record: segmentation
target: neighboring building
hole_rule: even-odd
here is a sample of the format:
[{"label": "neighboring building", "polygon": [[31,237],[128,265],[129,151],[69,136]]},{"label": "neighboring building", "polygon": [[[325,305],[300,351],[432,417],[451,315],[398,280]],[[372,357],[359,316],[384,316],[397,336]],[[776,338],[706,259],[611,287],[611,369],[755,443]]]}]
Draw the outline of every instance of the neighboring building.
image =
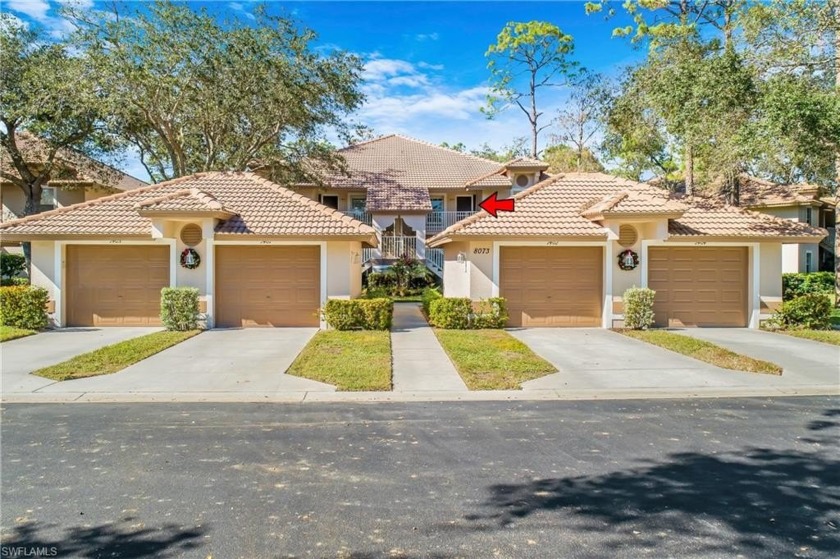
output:
[{"label": "neighboring building", "polygon": [[346,164],[347,174],[333,173],[325,175],[322,185],[308,184],[295,185],[296,191],[327,206],[344,212],[374,227],[380,240],[378,247],[366,250],[364,257],[366,267],[387,262],[406,254],[425,261],[431,270],[442,277],[442,250],[426,250],[425,240],[460,220],[475,214],[481,201],[495,191],[501,199],[523,190],[545,178],[546,163],[521,157],[503,164],[398,135],[389,135],[338,150]]},{"label": "neighboring building", "polygon": [[621,326],[623,319],[623,292],[633,286],[650,287],[656,291],[655,305],[656,323],[661,326],[712,326],[757,327],[782,301],[782,251],[785,243],[818,244],[826,234],[824,230],[703,199],[676,201],[661,189],[599,173],[568,173],[551,177],[515,196],[517,210],[494,217],[483,212],[459,222],[429,240],[429,246],[444,248],[444,295],[479,299],[499,296],[507,298],[510,314],[509,326],[573,326],[606,327]]},{"label": "neighboring building", "polygon": [[0,225],[0,236],[17,241],[32,241],[31,283],[48,289],[53,302],[52,323],[56,326],[130,326],[159,324],[160,289],[167,286],[186,286],[199,288],[202,309],[210,326],[319,326],[319,310],[329,298],[348,298],[360,295],[362,243],[376,246],[376,235],[371,227],[251,173],[218,173],[193,175],[43,213]]},{"label": "neighboring building", "polygon": [[802,243],[785,245],[782,250],[782,273],[825,271],[834,271],[835,248],[834,244],[836,231],[835,220],[835,210],[836,200],[829,198],[819,186],[806,184],[781,185],[742,174],[740,188],[740,206],[788,220],[826,229],[829,235],[818,243]]},{"label": "neighboring building", "polygon": [[[544,163],[524,158],[502,164],[399,136],[388,136],[342,149],[348,173],[326,175],[321,185],[302,184],[288,190],[252,173],[204,173],[93,200],[0,225],[0,235],[11,241],[32,241],[32,282],[49,290],[54,304],[53,323],[60,326],[157,324],[161,286],[196,286],[209,326],[321,326],[318,310],[330,298],[358,297],[364,270],[406,254],[420,258],[443,279],[444,295],[473,298],[507,297],[511,313],[510,326],[615,326],[623,320],[622,292],[634,285],[655,288],[657,324],[756,326],[781,303],[782,254],[785,243],[818,244],[827,232],[818,228],[704,200],[677,201],[658,188],[599,173],[546,176]],[[516,211],[494,217],[475,208],[491,193],[516,199]]]},{"label": "neighboring building", "polygon": [[[66,207],[119,192],[136,189],[148,184],[111,167],[72,150],[59,150],[50,179],[43,188],[40,203],[41,212]],[[26,196],[23,190],[17,185],[0,175],[0,223],[23,217],[26,202]],[[18,147],[27,158],[27,163],[34,168],[40,165],[42,156],[46,148],[36,137],[25,132],[18,132]],[[0,165],[5,174],[18,175],[11,164],[5,151],[0,151]],[[0,245],[5,252],[20,252],[20,243],[0,239]]]}]

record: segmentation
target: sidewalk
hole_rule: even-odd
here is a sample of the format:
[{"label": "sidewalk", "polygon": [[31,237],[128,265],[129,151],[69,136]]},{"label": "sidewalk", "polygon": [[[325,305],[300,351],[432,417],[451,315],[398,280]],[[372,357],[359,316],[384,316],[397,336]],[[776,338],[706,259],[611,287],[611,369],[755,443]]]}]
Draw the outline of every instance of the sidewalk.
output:
[{"label": "sidewalk", "polygon": [[419,304],[411,303],[396,303],[394,307],[393,323],[391,336],[393,361],[393,391],[398,392],[457,391],[468,391],[466,386],[421,313]]}]

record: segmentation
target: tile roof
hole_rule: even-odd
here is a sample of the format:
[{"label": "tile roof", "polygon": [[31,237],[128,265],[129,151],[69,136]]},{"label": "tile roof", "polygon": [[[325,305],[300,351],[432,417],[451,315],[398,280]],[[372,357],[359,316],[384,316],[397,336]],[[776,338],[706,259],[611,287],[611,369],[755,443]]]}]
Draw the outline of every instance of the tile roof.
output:
[{"label": "tile roof", "polygon": [[505,170],[503,166],[502,168],[481,176],[469,181],[464,185],[466,189],[481,188],[500,188],[509,187],[513,184],[511,180],[507,175],[503,174]]},{"label": "tile roof", "polygon": [[17,238],[63,236],[79,237],[92,236],[130,236],[145,237],[151,235],[151,219],[141,215],[137,210],[145,205],[170,207],[174,204],[186,204],[194,208],[197,201],[207,208],[215,205],[211,197],[222,206],[238,213],[217,225],[215,233],[249,236],[314,237],[335,236],[352,237],[371,242],[375,234],[374,228],[251,173],[229,172],[212,172],[193,175],[142,188],[97,199],[0,224],[0,236]]},{"label": "tile roof", "polygon": [[212,195],[196,188],[184,189],[140,202],[135,207],[142,213],[206,213],[210,214],[219,213],[231,216],[238,213],[227,208]]},{"label": "tile roof", "polygon": [[550,165],[542,161],[536,159],[525,157],[520,157],[504,163],[504,167],[511,170],[522,169],[532,169],[547,170]]},{"label": "tile roof", "polygon": [[[65,187],[88,183],[92,186],[115,191],[126,191],[147,186],[146,182],[131,176],[113,167],[70,148],[62,148],[57,151],[54,163],[58,170],[52,173],[52,177],[46,186]],[[47,143],[33,134],[25,131],[19,131],[16,136],[17,146],[28,164],[37,164],[46,162],[50,147]],[[10,154],[4,149],[0,149],[0,167],[6,173],[17,176],[17,171],[11,163]]]},{"label": "tile roof", "polygon": [[669,198],[664,192],[659,192],[647,187],[632,187],[604,197],[582,212],[581,216],[591,219],[599,220],[609,217],[618,217],[643,214],[648,215],[679,216],[686,210],[685,204]]},{"label": "tile roof", "polygon": [[[592,220],[623,215],[660,213],[664,215],[684,213],[679,217],[670,219],[671,234],[675,236],[727,236],[767,238],[792,237],[819,237],[825,235],[825,231],[764,215],[703,200],[685,200],[677,202],[657,188],[601,173],[567,173],[551,177],[514,196],[516,207],[515,212],[499,213],[497,219],[482,211],[455,224],[431,239],[429,243],[434,247],[452,238],[477,236],[510,237],[580,237],[605,238],[608,230]],[[606,210],[606,216],[597,213]]]},{"label": "tile roof", "polygon": [[427,212],[432,210],[429,192],[426,188],[414,186],[406,186],[398,184],[377,183],[370,186],[367,191],[366,206],[366,211],[406,211]]},{"label": "tile roof", "polygon": [[739,176],[740,184],[740,206],[745,207],[764,207],[806,204],[819,201],[820,187],[815,185],[803,184],[782,185],[747,175]]},{"label": "tile roof", "polygon": [[827,234],[825,230],[809,226],[805,224],[779,218],[765,214],[727,205],[717,201],[695,198],[681,218],[669,220],[669,234],[673,237],[693,236],[716,237],[768,238],[791,237],[817,237],[811,241],[816,242]]},{"label": "tile roof", "polygon": [[417,140],[397,135],[390,135],[352,145],[337,151],[345,160],[349,177],[339,173],[328,173],[324,180],[334,188],[364,189],[377,184],[397,184],[408,188],[462,189],[467,182],[478,177],[504,169],[500,163]]}]

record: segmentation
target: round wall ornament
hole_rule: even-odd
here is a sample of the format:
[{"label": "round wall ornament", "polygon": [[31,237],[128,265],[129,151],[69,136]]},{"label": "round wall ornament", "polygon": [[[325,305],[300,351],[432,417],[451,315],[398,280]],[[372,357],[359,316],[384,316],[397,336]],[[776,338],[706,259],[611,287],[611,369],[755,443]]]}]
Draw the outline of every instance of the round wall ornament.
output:
[{"label": "round wall ornament", "polygon": [[619,267],[623,270],[632,270],[636,268],[639,264],[639,257],[637,253],[629,249],[621,252],[618,256],[618,263]]},{"label": "round wall ornament", "polygon": [[180,259],[180,263],[182,267],[189,269],[196,269],[200,265],[201,259],[198,253],[195,249],[191,248],[186,248],[181,252]]}]

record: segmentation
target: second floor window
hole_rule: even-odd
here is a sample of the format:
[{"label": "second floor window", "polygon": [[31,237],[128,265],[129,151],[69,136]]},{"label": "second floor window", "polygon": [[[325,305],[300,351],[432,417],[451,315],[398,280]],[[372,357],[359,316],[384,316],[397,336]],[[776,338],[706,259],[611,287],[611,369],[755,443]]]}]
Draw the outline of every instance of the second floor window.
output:
[{"label": "second floor window", "polygon": [[51,187],[43,187],[41,192],[40,205],[40,212],[48,211],[57,208],[56,195],[55,188]]},{"label": "second floor window", "polygon": [[812,207],[811,209],[810,207],[805,209],[805,222],[809,224],[809,225],[813,225],[812,218]]}]

